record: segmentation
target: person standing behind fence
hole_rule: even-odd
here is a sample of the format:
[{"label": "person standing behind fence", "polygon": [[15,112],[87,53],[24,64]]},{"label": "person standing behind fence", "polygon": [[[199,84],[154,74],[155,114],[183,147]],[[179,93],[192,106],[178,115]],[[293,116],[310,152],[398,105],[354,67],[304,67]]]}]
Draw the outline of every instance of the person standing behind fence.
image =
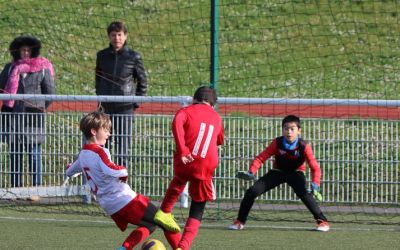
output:
[{"label": "person standing behind fence", "polygon": [[[115,21],[110,24],[107,29],[108,38],[110,43],[109,47],[99,51],[96,60],[96,76],[95,87],[97,95],[145,96],[147,89],[147,78],[141,55],[137,52],[129,48],[126,41],[128,37],[127,27],[123,22]],[[100,102],[99,109],[110,115],[113,123],[112,140],[115,146],[116,164],[127,165],[128,154],[132,144],[132,125],[134,121],[133,114],[138,105],[132,102]],[[108,147],[112,150],[112,142]]]},{"label": "person standing behind fence", "polygon": [[[41,146],[45,138],[45,111],[52,102],[41,100],[4,100],[1,108],[2,116],[2,138],[5,138],[9,145],[10,153],[10,182],[12,187],[19,187],[24,185],[23,172],[24,174],[24,163],[23,159],[24,151],[28,152],[29,171],[30,175],[29,179],[29,183],[34,186],[41,185],[42,181],[42,161]],[[5,65],[0,75],[0,88],[2,93],[9,94],[30,94],[34,95],[49,94],[55,94],[54,71],[53,66],[49,60],[40,56],[41,43],[37,38],[29,36],[21,36],[14,39],[10,44],[9,48],[13,61]]]}]

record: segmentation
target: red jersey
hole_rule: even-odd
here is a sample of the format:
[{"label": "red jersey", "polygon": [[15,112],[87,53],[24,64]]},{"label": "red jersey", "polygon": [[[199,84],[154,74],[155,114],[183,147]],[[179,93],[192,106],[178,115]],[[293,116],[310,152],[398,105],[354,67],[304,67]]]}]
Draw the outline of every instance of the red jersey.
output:
[{"label": "red jersey", "polygon": [[320,181],[321,173],[320,168],[313,154],[311,146],[304,141],[301,141],[301,145],[291,152],[289,150],[285,150],[279,147],[278,141],[283,137],[279,137],[274,139],[270,145],[257,156],[253,161],[250,166],[249,171],[255,174],[265,161],[272,156],[276,156],[273,165],[273,169],[279,169],[283,171],[297,170],[305,172],[306,170],[305,161],[311,169],[312,181],[320,186]]},{"label": "red jersey", "polygon": [[[199,103],[201,104],[193,104],[178,111],[175,116],[172,125],[172,130],[176,146],[176,150],[174,153],[174,170],[176,175],[180,175],[189,176],[197,179],[204,180],[211,179],[218,164],[218,145],[222,145],[224,140],[224,133],[222,119],[212,106]],[[187,156],[190,154],[194,157],[194,161],[187,164],[182,163],[182,156]]]}]

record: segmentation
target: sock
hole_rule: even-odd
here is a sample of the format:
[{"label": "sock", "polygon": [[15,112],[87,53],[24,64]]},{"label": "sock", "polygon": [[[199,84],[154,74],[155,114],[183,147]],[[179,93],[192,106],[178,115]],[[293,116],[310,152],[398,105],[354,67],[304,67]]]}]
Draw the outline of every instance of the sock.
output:
[{"label": "sock", "polygon": [[186,185],[186,182],[183,182],[176,178],[173,178],[165,194],[164,198],[160,207],[161,210],[166,213],[171,213],[173,209],[174,205],[178,199],[180,194],[182,193]]},{"label": "sock", "polygon": [[179,243],[179,247],[183,249],[183,250],[190,249],[190,247],[192,243],[198,232],[198,230],[202,222],[194,218],[189,217],[189,218],[186,223],[182,237]]},{"label": "sock", "polygon": [[172,248],[173,249],[179,248],[178,247],[178,245],[181,238],[181,235],[178,231],[177,233],[164,230],[164,235],[166,238],[168,242]]},{"label": "sock", "polygon": [[128,250],[130,250],[144,240],[150,235],[150,231],[145,227],[138,227],[133,231],[132,231],[130,235],[126,238],[122,246],[123,246]]}]

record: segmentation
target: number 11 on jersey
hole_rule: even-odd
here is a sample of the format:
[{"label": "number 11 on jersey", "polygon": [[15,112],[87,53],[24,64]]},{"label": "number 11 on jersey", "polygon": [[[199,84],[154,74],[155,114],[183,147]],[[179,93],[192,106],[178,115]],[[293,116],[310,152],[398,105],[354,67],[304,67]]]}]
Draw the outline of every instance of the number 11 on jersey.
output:
[{"label": "number 11 on jersey", "polygon": [[[199,152],[204,135],[206,130],[207,124],[203,123],[201,123],[197,138],[192,153],[193,155],[197,156]],[[208,128],[208,132],[205,140],[203,146],[202,144],[202,149],[200,155],[201,158],[205,158],[206,155],[210,144],[214,129],[214,127],[213,125],[209,125]]]}]

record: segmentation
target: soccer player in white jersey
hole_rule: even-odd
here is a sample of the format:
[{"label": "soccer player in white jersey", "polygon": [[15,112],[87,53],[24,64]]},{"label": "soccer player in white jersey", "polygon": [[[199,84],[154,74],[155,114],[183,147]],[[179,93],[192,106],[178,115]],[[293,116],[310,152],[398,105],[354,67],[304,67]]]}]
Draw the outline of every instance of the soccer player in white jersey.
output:
[{"label": "soccer player in white jersey", "polygon": [[181,238],[179,225],[172,221],[167,222],[161,221],[155,223],[153,219],[157,211],[157,207],[149,201],[149,198],[133,191],[127,183],[128,173],[126,167],[118,165],[112,162],[109,150],[103,147],[110,135],[112,124],[108,115],[101,112],[92,112],[83,117],[80,122],[80,128],[87,140],[75,161],[68,166],[66,173],[67,177],[71,177],[75,174],[82,173],[90,186],[92,192],[96,197],[99,204],[108,215],[110,215],[120,230],[125,231],[129,223],[139,226],[133,230],[118,249],[131,249],[143,241],[156,229],[156,225],[160,226],[164,231],[164,235],[173,249],[177,249],[180,238]]}]

